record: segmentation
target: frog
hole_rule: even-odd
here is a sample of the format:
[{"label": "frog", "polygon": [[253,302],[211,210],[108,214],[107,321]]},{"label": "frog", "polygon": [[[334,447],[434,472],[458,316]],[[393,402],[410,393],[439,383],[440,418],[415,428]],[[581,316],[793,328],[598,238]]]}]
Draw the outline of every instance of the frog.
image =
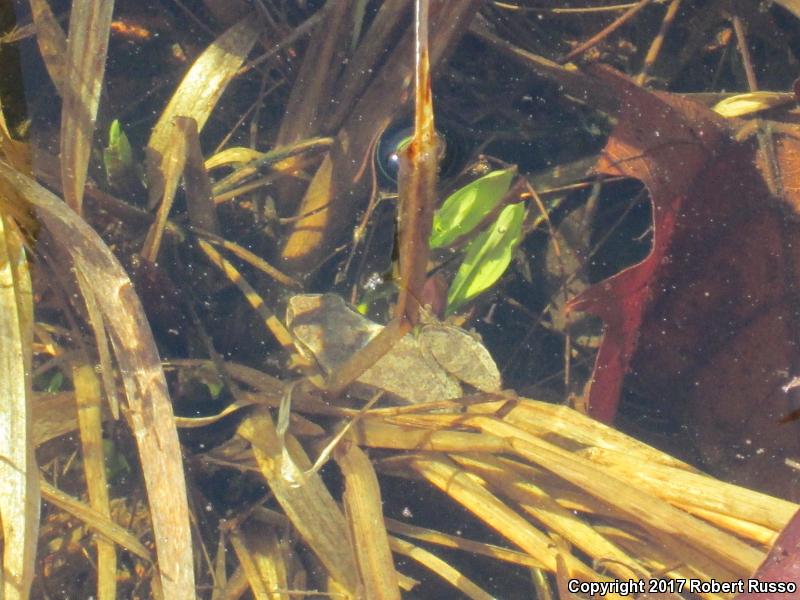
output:
[{"label": "frog", "polygon": [[[502,386],[500,373],[493,359],[476,334],[448,324],[439,322],[429,317],[395,344],[392,349],[356,380],[356,391],[382,390],[397,404],[414,404],[455,400],[464,396],[465,388],[490,393],[500,392]],[[330,375],[381,331],[384,326],[370,320],[352,308],[338,294],[299,294],[290,298],[287,306],[286,325],[295,337],[297,350],[308,359],[316,361],[326,375]]]}]

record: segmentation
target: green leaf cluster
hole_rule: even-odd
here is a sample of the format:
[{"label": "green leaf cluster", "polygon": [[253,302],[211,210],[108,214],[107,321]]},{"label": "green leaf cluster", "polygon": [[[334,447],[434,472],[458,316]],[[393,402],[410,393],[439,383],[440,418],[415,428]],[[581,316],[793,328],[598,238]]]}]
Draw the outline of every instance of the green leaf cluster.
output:
[{"label": "green leaf cluster", "polygon": [[[503,207],[494,222],[474,236],[467,246],[464,258],[449,288],[446,313],[451,315],[468,302],[494,285],[504,273],[511,261],[515,249],[521,238],[525,212],[524,203],[520,202]],[[432,232],[429,242],[432,249],[446,247],[475,233],[498,209],[516,174],[516,167],[494,171],[462,187],[447,198],[434,217]]]}]

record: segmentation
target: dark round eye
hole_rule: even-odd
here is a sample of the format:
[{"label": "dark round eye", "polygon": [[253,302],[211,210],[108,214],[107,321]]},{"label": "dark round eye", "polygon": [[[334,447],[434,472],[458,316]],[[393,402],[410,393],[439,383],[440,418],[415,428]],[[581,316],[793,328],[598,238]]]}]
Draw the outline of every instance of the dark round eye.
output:
[{"label": "dark round eye", "polygon": [[[407,119],[391,125],[386,129],[376,145],[375,156],[376,169],[384,185],[393,187],[397,184],[399,169],[399,154],[411,141],[413,134],[413,128]],[[438,148],[440,164],[440,174],[451,171],[452,153],[448,143],[449,134],[445,137],[441,128],[437,127]]]},{"label": "dark round eye", "polygon": [[385,184],[393,185],[397,183],[399,168],[399,152],[403,150],[410,142],[413,134],[413,127],[409,126],[408,121],[404,121],[401,123],[396,123],[389,126],[379,140],[376,148],[375,155],[376,167],[379,175]]}]

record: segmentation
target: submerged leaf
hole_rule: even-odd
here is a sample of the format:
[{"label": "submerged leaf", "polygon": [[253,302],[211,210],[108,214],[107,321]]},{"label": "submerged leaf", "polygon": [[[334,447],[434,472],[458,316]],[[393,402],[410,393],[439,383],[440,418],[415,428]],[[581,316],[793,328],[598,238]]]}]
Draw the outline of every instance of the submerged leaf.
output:
[{"label": "submerged leaf", "polygon": [[468,234],[476,228],[496,207],[508,190],[516,172],[516,167],[494,171],[466,185],[449,196],[434,216],[433,225],[433,231],[429,242],[431,248],[438,248],[448,246],[459,238]]},{"label": "submerged leaf", "polygon": [[502,275],[510,263],[514,250],[520,239],[525,210],[523,203],[517,203],[505,207],[493,225],[474,239],[469,246],[465,257],[450,287],[448,294],[447,314],[451,314],[464,304],[492,286]]},{"label": "submerged leaf", "polygon": [[[111,519],[111,511],[106,473],[102,426],[102,404],[101,383],[91,364],[82,364],[73,366],[73,379],[78,410],[78,417],[84,472],[91,507],[106,518]],[[95,540],[97,555],[97,580],[98,598],[115,598],[117,589],[116,584],[117,559],[116,550],[112,542],[97,536]],[[80,287],[84,290],[91,285],[79,276]]]},{"label": "submerged leaf", "polygon": [[345,507],[354,544],[357,563],[367,597],[389,600],[401,598],[400,589],[382,513],[383,504],[378,479],[373,466],[367,454],[356,445],[339,445],[334,455],[345,479],[345,487],[342,500]]},{"label": "submerged leaf", "polygon": [[[52,238],[53,255],[60,258],[54,266],[68,271],[71,265],[80,270],[83,276],[104,293],[96,294],[97,302],[110,339],[128,401],[128,420],[138,447],[150,505],[159,508],[151,511],[154,538],[156,542],[159,578],[165,597],[188,600],[195,597],[191,539],[181,452],[169,399],[166,381],[156,347],[139,299],[125,271],[97,233],[53,194],[0,159],[0,186],[13,191],[33,207],[42,225]],[[12,544],[6,537],[6,547],[21,548],[20,544]]]},{"label": "submerged leaf", "polygon": [[713,106],[712,110],[726,118],[740,117],[767,110],[794,102],[794,94],[790,93],[761,91],[739,94],[726,98],[722,100]]},{"label": "submerged leaf", "polygon": [[62,372],[58,371],[50,378],[45,387],[45,391],[49,393],[58,393],[63,388],[64,378]]},{"label": "submerged leaf", "polygon": [[47,0],[30,0],[31,16],[36,27],[36,40],[45,66],[51,79],[59,93],[63,98],[63,83],[66,69],[67,37],[55,16]]},{"label": "submerged leaf", "polygon": [[133,167],[133,155],[130,143],[127,136],[121,126],[119,120],[115,119],[112,123],[109,129],[108,140],[108,145],[103,151],[103,162],[107,178],[110,183],[123,180]]},{"label": "submerged leaf", "polygon": [[157,204],[164,192],[166,174],[169,163],[176,159],[175,145],[181,135],[179,129],[173,126],[173,120],[177,115],[196,119],[198,132],[202,130],[212,111],[245,60],[257,38],[259,31],[257,20],[247,16],[228,29],[200,54],[184,77],[153,129],[146,151],[147,157],[147,172],[150,189],[149,204],[151,208]]},{"label": "submerged leaf", "polygon": [[238,429],[238,434],[250,443],[259,471],[296,530],[314,552],[330,576],[350,592],[358,588],[359,581],[354,551],[348,537],[348,526],[343,514],[318,474],[310,471],[311,463],[300,445],[290,436],[286,437],[287,445],[282,444],[268,410],[260,406],[241,422]]},{"label": "submerged leaf", "polygon": [[292,567],[288,564],[290,556],[276,533],[275,528],[260,522],[253,517],[243,525],[230,533],[230,542],[246,577],[254,598],[258,599],[289,598],[288,594],[271,593],[271,590],[282,590],[290,588],[288,577]]},{"label": "submerged leaf", "polygon": [[[150,551],[138,538],[123,527],[80,500],[55,487],[44,478],[40,478],[41,492],[43,498],[49,503],[79,520],[108,540],[112,541],[132,554],[141,558],[148,562],[152,562],[153,558]],[[195,598],[187,594],[180,597]]]},{"label": "submerged leaf", "polygon": [[593,286],[569,302],[568,309],[589,312],[604,319],[605,334],[596,359],[589,395],[589,413],[606,422],[615,418],[624,383],[642,403],[666,421],[680,425],[679,444],[716,475],[770,493],[798,499],[798,472],[786,461],[800,454],[798,423],[781,422],[796,406],[795,391],[782,388],[795,372],[800,357],[797,346],[798,237],[800,144],[790,124],[765,121],[760,133],[734,141],[741,133],[741,123],[727,121],[703,106],[674,94],[646,91],[610,69],[593,70],[614,88],[622,101],[619,119],[596,168],[601,174],[639,179],[647,188],[652,204],[653,239],[650,254],[642,261]]},{"label": "submerged leaf", "polygon": [[61,131],[61,171],[64,199],[76,212],[81,213],[84,188],[89,162],[92,139],[104,75],[114,1],[93,0],[73,3],[69,21],[69,34],[67,40],[66,76],[61,87],[63,97]]},{"label": "submerged leaf", "polygon": [[0,318],[0,399],[0,482],[0,517],[3,539],[1,596],[8,599],[27,598],[35,569],[36,542],[39,519],[39,498],[38,477],[31,435],[31,353],[33,314],[31,284],[22,235],[10,218],[0,214]]}]

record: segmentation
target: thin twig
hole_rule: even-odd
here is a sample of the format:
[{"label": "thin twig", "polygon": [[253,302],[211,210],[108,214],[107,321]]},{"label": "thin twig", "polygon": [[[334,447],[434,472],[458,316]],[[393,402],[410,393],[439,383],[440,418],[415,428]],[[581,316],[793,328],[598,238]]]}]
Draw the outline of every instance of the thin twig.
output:
[{"label": "thin twig", "polygon": [[658,34],[653,40],[648,51],[641,71],[635,79],[636,83],[644,86],[648,73],[655,62],[662,47],[664,39],[681,5],[681,0],[672,0],[663,18]]},{"label": "thin twig", "polygon": [[631,8],[609,25],[593,36],[575,48],[570,52],[559,62],[563,64],[571,61],[575,58],[596,45],[633,18],[641,9],[650,4],[652,0],[643,0]]},{"label": "thin twig", "polygon": [[746,35],[742,21],[738,16],[734,16],[732,20],[736,37],[746,76],[749,90],[752,92],[758,91],[758,86],[754,67],[747,43]]},{"label": "thin twig", "polygon": [[636,2],[603,6],[571,7],[524,7],[506,2],[496,1],[492,3],[500,9],[523,13],[539,13],[562,14],[579,14],[609,12],[617,12],[630,9],[638,4]]}]

